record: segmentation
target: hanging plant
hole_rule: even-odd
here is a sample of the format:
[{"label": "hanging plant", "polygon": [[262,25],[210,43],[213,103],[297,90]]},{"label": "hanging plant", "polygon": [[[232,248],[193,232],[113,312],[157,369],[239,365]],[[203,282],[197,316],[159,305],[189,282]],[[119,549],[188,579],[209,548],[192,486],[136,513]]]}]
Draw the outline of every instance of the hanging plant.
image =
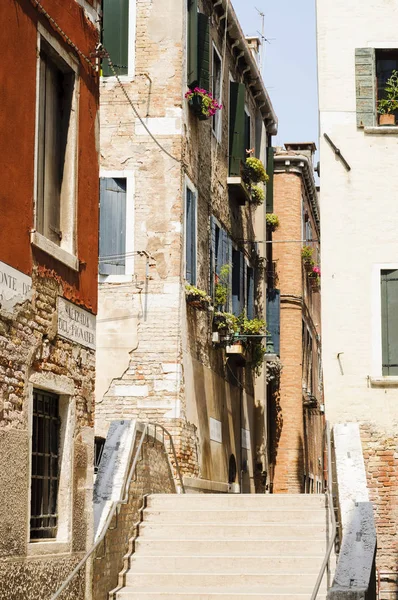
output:
[{"label": "hanging plant", "polygon": [[252,203],[258,206],[263,204],[265,197],[265,193],[263,187],[260,185],[256,185],[251,187],[251,197]]},{"label": "hanging plant", "polygon": [[248,180],[253,183],[268,182],[269,178],[266,172],[263,164],[261,160],[255,157],[248,157],[245,162],[245,174]]},{"label": "hanging plant", "polygon": [[266,216],[266,222],[268,226],[271,231],[275,231],[279,226],[279,220],[278,216],[274,213],[267,213]]},{"label": "hanging plant", "polygon": [[205,120],[210,118],[215,115],[218,110],[222,109],[222,105],[214,98],[211,93],[202,88],[196,87],[192,90],[190,89],[185,93],[185,98],[188,99],[190,104],[194,111],[198,116],[200,120]]},{"label": "hanging plant", "polygon": [[187,303],[196,308],[200,310],[204,310],[208,309],[211,305],[211,297],[207,295],[205,291],[198,288],[190,284],[186,284],[185,288],[186,298]]}]

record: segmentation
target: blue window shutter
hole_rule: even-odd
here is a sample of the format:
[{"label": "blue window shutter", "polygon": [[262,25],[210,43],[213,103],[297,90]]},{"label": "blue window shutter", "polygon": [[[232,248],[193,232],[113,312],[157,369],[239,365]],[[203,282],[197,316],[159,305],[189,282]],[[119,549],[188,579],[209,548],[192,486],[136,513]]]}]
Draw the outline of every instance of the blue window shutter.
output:
[{"label": "blue window shutter", "polygon": [[254,271],[252,267],[247,267],[247,319],[254,319]]},{"label": "blue window shutter", "polygon": [[239,308],[240,314],[244,311],[245,307],[245,286],[246,288],[245,281],[246,281],[245,276],[246,272],[245,265],[244,253],[240,252],[240,287]]},{"label": "blue window shutter", "polygon": [[193,285],[196,284],[196,196],[187,186],[186,191],[186,229],[185,233],[186,249],[186,278],[189,283]]},{"label": "blue window shutter", "polygon": [[[102,42],[109,54],[117,74],[122,75],[128,73],[128,41],[129,33],[128,29],[129,15],[129,0],[103,0]],[[113,74],[105,57],[102,62],[103,76],[112,76]],[[135,36],[135,32],[130,32],[130,35]]]},{"label": "blue window shutter", "polygon": [[383,270],[381,273],[381,309],[382,331],[382,375],[398,376],[398,270]]},{"label": "blue window shutter", "polygon": [[280,290],[274,289],[268,289],[266,297],[267,301],[266,312],[267,330],[271,336],[275,353],[280,356]]},{"label": "blue window shutter", "polygon": [[99,274],[125,274],[126,232],[126,179],[122,178],[101,178],[100,183],[100,224],[99,247],[100,260],[99,261]]},{"label": "blue window shutter", "polygon": [[215,243],[216,233],[216,223],[212,214],[210,217],[210,263],[209,267],[210,273],[210,284],[209,288],[211,297],[215,296],[214,295],[214,277],[216,270],[216,252],[215,247],[216,241]]}]

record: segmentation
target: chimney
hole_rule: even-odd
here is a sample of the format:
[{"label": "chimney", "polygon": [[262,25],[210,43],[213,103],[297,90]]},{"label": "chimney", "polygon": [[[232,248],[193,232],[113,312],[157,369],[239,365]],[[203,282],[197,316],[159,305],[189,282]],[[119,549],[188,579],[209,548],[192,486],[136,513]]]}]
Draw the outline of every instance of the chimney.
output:
[{"label": "chimney", "polygon": [[302,143],[297,142],[293,143],[286,143],[284,144],[287,151],[296,152],[305,156],[312,160],[315,152],[317,148],[314,142],[306,142]]},{"label": "chimney", "polygon": [[251,52],[257,64],[258,65],[259,65],[260,59],[260,54],[261,40],[259,37],[253,36],[255,37],[247,37],[245,38]]}]

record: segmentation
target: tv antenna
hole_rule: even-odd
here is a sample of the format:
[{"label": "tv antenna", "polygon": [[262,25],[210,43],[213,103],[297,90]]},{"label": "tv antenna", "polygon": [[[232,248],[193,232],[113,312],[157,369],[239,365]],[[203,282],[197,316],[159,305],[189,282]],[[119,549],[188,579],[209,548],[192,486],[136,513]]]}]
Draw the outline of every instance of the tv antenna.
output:
[{"label": "tv antenna", "polygon": [[[261,11],[256,7],[255,8],[261,18],[261,32],[257,30],[257,33],[260,35],[262,42],[267,42],[270,44],[272,40],[276,39],[274,38],[266,38],[265,35],[265,13]],[[261,48],[260,57],[260,71],[262,75],[263,63],[264,47]]]}]

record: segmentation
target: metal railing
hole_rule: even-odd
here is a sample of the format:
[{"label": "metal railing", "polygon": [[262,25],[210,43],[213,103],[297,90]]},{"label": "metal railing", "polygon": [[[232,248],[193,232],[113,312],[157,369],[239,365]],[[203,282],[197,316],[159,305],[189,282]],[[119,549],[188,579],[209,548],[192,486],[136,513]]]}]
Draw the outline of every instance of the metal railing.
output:
[{"label": "metal railing", "polygon": [[317,578],[315,586],[311,596],[311,600],[316,600],[324,574],[329,563],[331,553],[335,543],[337,528],[334,507],[332,489],[332,467],[331,444],[330,427],[327,421],[325,429],[325,437],[328,469],[327,488],[325,494],[327,501],[328,509],[332,527],[329,542],[321,568]]},{"label": "metal railing", "polygon": [[130,494],[130,487],[132,479],[137,467],[140,455],[142,455],[142,448],[145,440],[148,436],[150,427],[154,427],[154,432],[153,436],[156,442],[157,436],[157,428],[161,430],[163,439],[162,440],[163,445],[165,445],[165,435],[169,437],[170,448],[174,459],[177,476],[179,480],[182,493],[185,493],[185,488],[183,482],[173,440],[171,435],[167,429],[162,425],[157,423],[145,422],[143,430],[132,463],[129,473],[123,488],[124,495],[121,500],[115,501],[112,506],[104,525],[102,533],[95,542],[82,559],[69,575],[51,598],[51,600],[55,600],[59,598],[62,593],[68,586],[74,578],[87,562],[90,557],[104,540],[113,519],[121,505],[128,503]]}]

